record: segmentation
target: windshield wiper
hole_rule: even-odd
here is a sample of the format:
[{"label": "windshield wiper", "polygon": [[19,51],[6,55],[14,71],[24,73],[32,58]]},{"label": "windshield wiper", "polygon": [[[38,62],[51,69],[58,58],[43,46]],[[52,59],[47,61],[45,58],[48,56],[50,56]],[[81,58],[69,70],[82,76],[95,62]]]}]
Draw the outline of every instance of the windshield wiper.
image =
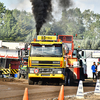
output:
[{"label": "windshield wiper", "polygon": [[51,57],[61,57],[61,55],[48,55]]},{"label": "windshield wiper", "polygon": [[44,57],[44,55],[38,54],[34,54],[30,56],[40,57]]}]

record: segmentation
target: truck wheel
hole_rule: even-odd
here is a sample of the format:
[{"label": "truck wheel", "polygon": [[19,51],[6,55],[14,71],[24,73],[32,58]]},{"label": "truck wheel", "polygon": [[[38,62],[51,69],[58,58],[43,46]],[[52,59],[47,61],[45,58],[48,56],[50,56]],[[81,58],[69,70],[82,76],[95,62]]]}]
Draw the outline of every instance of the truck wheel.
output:
[{"label": "truck wheel", "polygon": [[18,74],[18,79],[20,79],[21,75],[19,71]]},{"label": "truck wheel", "polygon": [[32,79],[31,78],[29,79],[28,77],[28,81],[29,85],[33,85],[34,83]]},{"label": "truck wheel", "polygon": [[70,86],[75,85],[74,83],[74,79],[71,75],[67,80],[67,84]]},{"label": "truck wheel", "polygon": [[71,83],[70,78],[67,79],[67,83],[70,87]]},{"label": "truck wheel", "polygon": [[67,76],[65,76],[64,84],[66,87],[67,83]]}]

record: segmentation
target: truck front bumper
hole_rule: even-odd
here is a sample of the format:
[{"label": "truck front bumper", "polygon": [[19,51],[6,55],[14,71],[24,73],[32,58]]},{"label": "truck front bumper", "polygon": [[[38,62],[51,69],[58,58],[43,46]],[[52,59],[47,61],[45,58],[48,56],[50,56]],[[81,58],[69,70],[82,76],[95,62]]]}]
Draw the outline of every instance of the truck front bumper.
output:
[{"label": "truck front bumper", "polygon": [[65,78],[66,77],[62,74],[38,74],[40,73],[36,74],[29,73],[28,76],[30,78],[58,78],[64,80]]}]

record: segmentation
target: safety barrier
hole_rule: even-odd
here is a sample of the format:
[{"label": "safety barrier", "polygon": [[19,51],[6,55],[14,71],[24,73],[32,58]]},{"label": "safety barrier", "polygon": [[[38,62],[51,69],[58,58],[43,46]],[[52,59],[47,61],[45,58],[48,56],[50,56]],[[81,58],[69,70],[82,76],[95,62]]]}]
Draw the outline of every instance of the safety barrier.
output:
[{"label": "safety barrier", "polygon": [[10,69],[0,69],[3,71],[2,74],[9,74],[10,73]]},{"label": "safety barrier", "polygon": [[83,83],[80,79],[77,91],[76,98],[80,99],[81,98],[85,99],[84,98],[83,87]]},{"label": "safety barrier", "polygon": [[11,73],[9,74],[14,74],[18,73],[18,69],[11,69]]},{"label": "safety barrier", "polygon": [[4,72],[1,73],[6,75],[9,74],[14,74],[18,73],[18,69],[0,69]]},{"label": "safety barrier", "polygon": [[96,95],[100,95],[100,80],[98,79],[96,83],[96,85],[94,93]]}]

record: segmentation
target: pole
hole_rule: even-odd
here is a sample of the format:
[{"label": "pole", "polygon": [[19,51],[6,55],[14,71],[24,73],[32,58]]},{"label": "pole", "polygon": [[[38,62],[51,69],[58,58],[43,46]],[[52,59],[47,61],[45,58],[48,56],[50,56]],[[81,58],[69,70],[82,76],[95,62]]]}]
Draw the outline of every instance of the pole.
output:
[{"label": "pole", "polygon": [[9,64],[9,71],[10,69],[9,73],[9,77],[10,77],[11,71],[11,64]]}]

